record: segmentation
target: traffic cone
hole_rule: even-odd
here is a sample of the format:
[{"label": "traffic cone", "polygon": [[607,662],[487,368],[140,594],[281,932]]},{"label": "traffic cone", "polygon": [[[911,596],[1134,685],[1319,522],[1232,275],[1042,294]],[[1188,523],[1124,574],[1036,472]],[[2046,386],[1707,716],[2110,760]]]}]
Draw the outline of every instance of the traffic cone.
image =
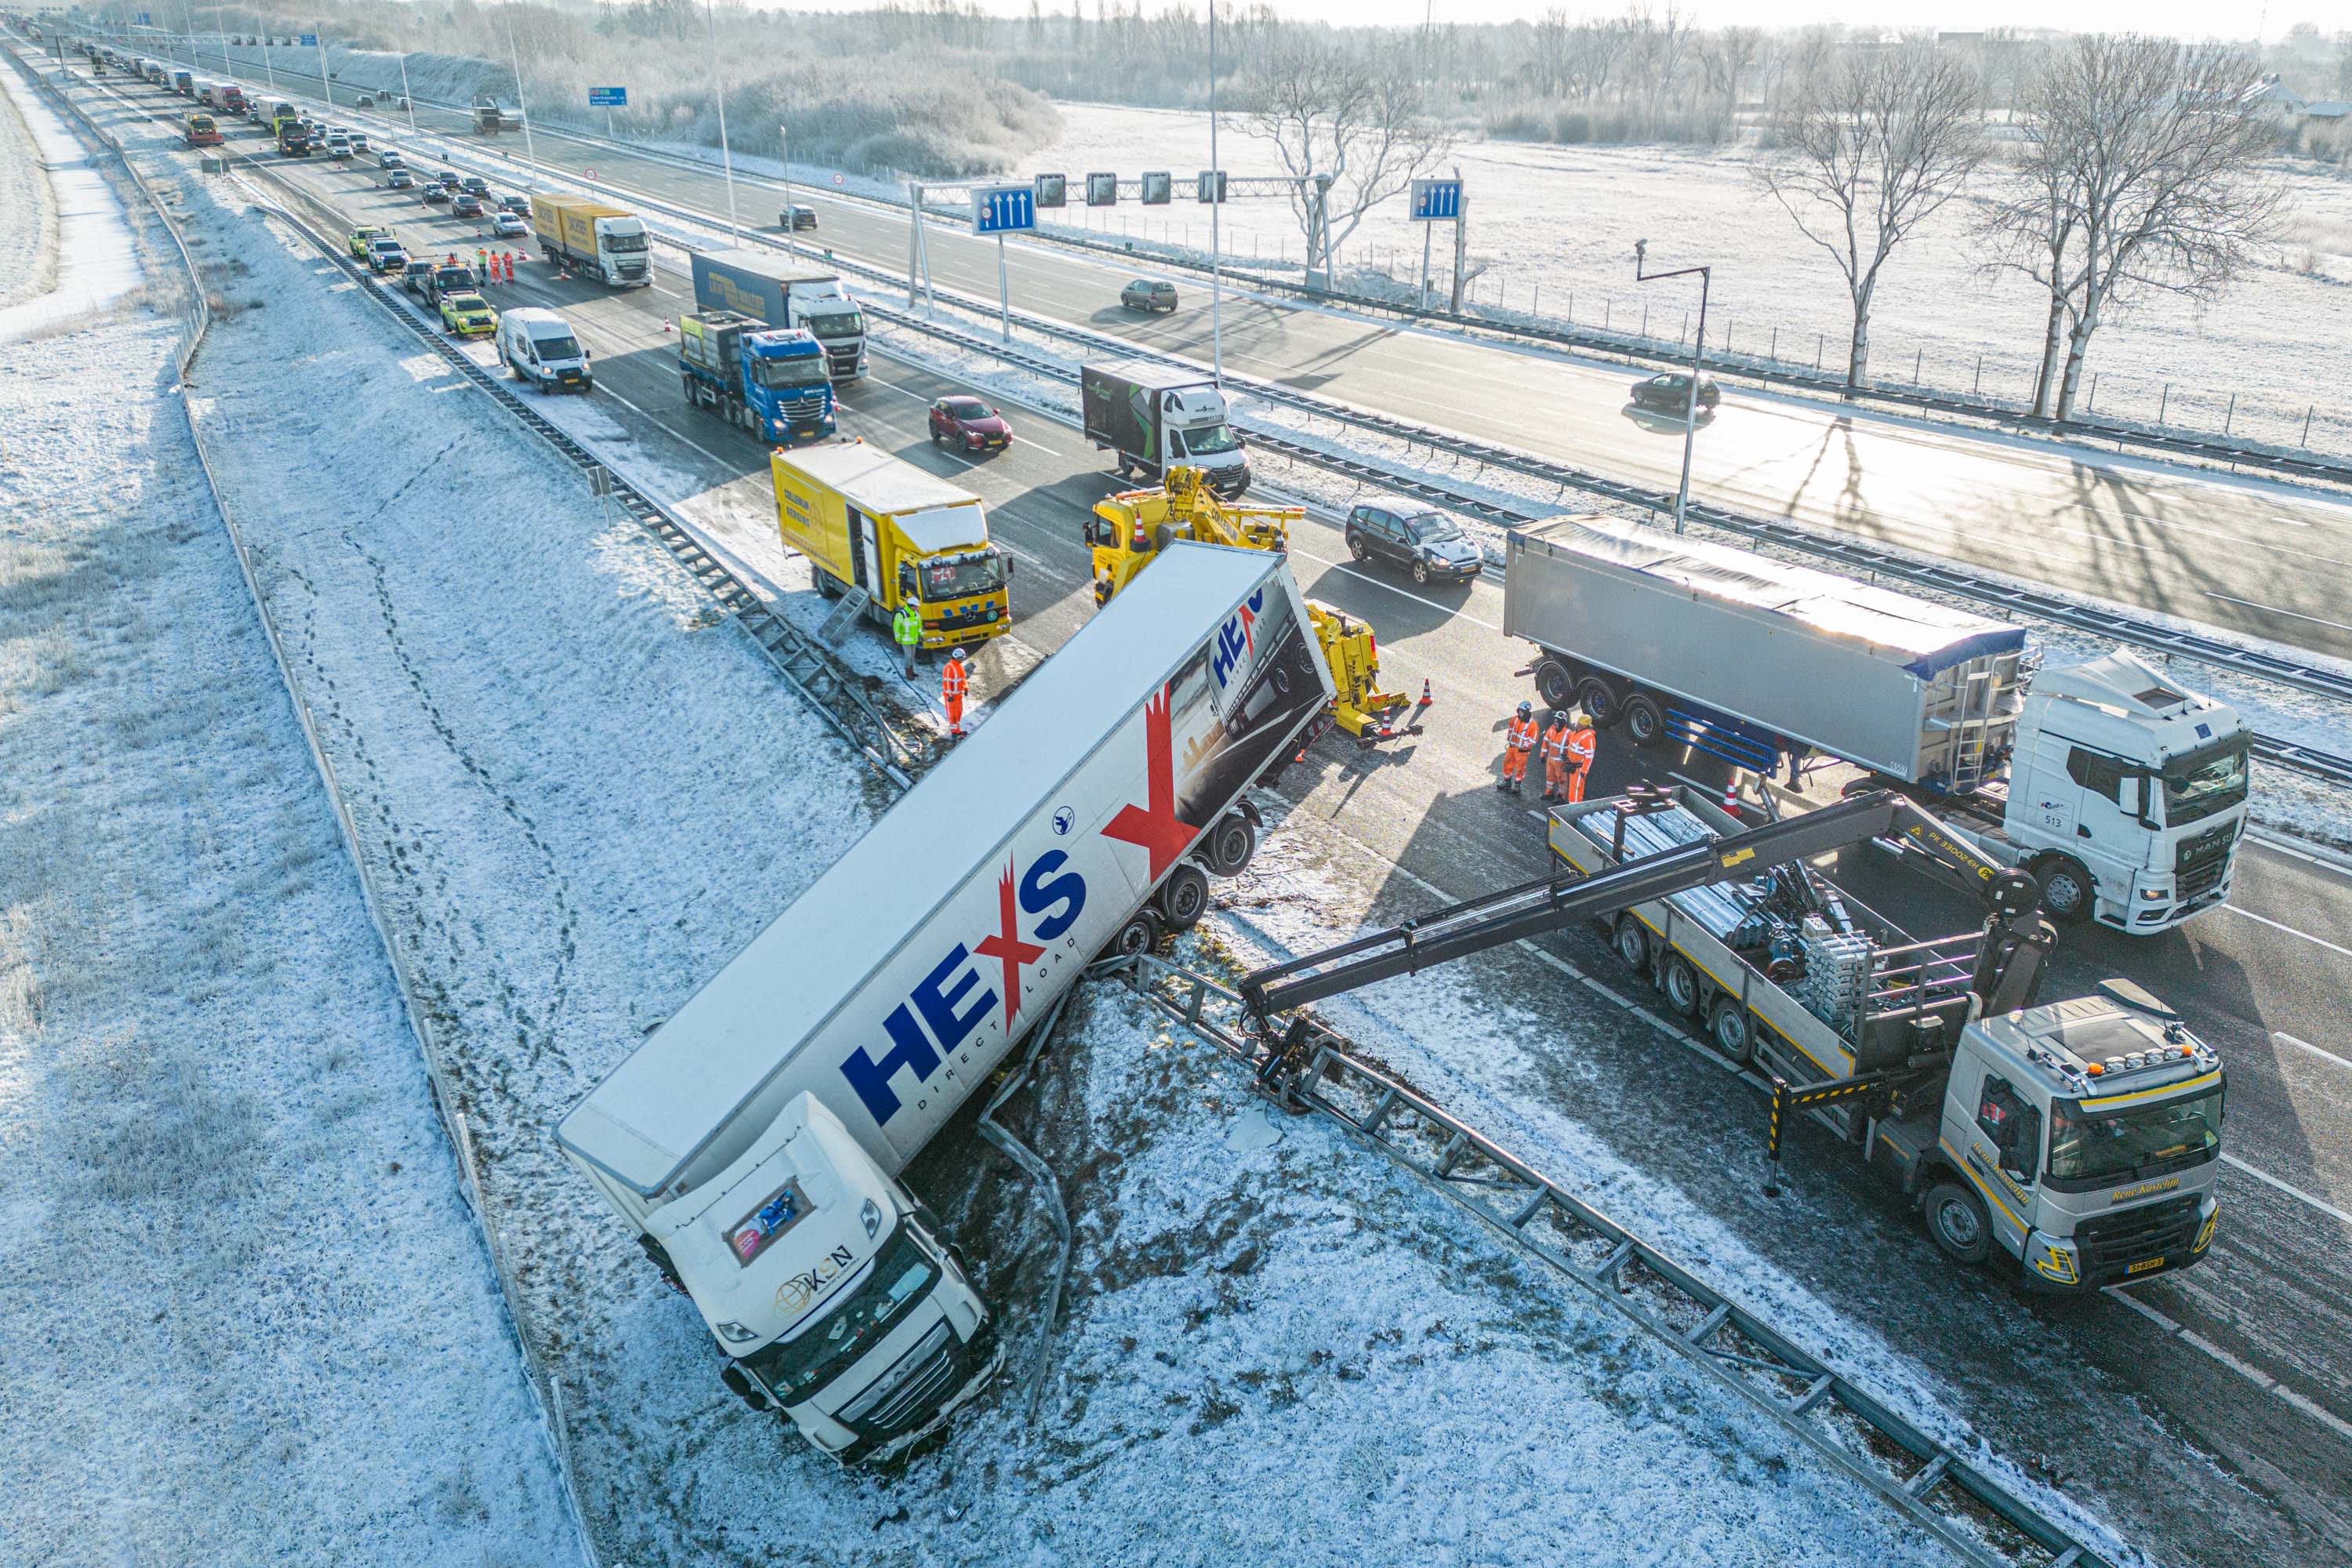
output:
[{"label": "traffic cone", "polygon": [[663,325],[663,331],[667,334],[675,331],[674,324],[666,320]]},{"label": "traffic cone", "polygon": [[1424,678],[1423,689],[1416,706],[1426,707],[1433,704],[1433,698],[1429,679]]},{"label": "traffic cone", "polygon": [[1722,808],[1726,813],[1736,817],[1741,814],[1739,796],[1740,773],[1735,769],[1727,780],[1723,793]]}]

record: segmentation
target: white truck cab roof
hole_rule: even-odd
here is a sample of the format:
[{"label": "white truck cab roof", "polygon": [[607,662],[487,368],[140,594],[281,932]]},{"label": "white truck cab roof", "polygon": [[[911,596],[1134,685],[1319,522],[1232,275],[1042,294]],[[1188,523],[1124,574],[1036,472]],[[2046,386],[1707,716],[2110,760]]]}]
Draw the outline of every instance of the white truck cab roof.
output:
[{"label": "white truck cab roof", "polygon": [[2130,981],[2103,981],[2097,994],[1982,1018],[1976,1025],[1986,1041],[2019,1072],[2052,1096],[2082,1099],[2087,1108],[2096,1108],[2100,1100],[2137,1100],[2148,1091],[2169,1089],[2219,1070],[2219,1058],[2210,1047],[2189,1030],[2179,1015]]},{"label": "white truck cab roof", "polygon": [[2027,700],[2029,709],[2040,704],[2039,721],[2056,731],[2137,760],[2157,763],[2203,749],[2238,734],[2245,728],[2234,708],[2184,688],[2126,648],[2078,665],[2042,669],[2035,677]]}]

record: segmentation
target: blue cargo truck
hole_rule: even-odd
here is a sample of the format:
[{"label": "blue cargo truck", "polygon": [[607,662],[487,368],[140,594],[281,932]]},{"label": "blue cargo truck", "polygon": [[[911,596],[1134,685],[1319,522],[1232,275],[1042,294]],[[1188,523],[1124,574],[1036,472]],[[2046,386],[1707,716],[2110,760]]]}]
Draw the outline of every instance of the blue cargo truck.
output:
[{"label": "blue cargo truck", "polygon": [[866,368],[866,332],[862,312],[835,273],[802,268],[782,258],[748,248],[692,255],[692,271],[696,305],[702,311],[724,311],[754,318],[776,328],[795,328],[808,332],[823,346],[831,379],[841,381],[862,375]]},{"label": "blue cargo truck", "polygon": [[686,316],[679,321],[678,336],[683,392],[688,403],[710,410],[767,442],[786,443],[832,436],[835,428],[835,400],[820,343],[805,331],[764,329],[758,320],[725,310],[706,310]]}]

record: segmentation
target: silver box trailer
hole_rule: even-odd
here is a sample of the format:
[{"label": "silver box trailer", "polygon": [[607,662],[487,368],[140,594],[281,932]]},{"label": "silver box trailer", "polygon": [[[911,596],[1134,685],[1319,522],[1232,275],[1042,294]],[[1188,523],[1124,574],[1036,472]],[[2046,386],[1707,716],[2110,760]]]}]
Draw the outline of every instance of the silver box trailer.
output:
[{"label": "silver box trailer", "polygon": [[[1557,707],[1580,702],[1602,724],[1622,714],[1639,740],[1654,717],[1672,738],[1695,740],[1691,731],[1783,753],[1821,751],[1939,792],[1974,788],[2011,743],[2022,701],[2023,629],[1827,574],[1602,516],[1561,516],[1511,531],[1507,551],[1505,633],[1538,643],[1566,680],[1538,671],[1544,698]],[[1732,757],[1737,763],[1769,772],[1769,760]],[[1645,697],[1654,712],[1633,706]]]}]

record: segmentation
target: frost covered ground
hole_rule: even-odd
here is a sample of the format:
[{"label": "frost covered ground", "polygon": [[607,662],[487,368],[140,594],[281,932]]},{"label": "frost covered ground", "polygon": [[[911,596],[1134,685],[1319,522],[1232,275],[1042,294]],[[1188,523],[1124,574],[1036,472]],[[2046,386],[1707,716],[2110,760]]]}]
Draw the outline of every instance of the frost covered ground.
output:
[{"label": "frost covered ground", "polygon": [[130,234],[94,154],[65,130],[38,100],[37,90],[11,65],[0,67],[0,84],[10,102],[0,108],[0,132],[11,140],[10,156],[0,162],[0,208],[11,216],[0,241],[0,342],[62,330],[102,311],[139,286],[140,273]]},{"label": "frost covered ground", "polygon": [[[565,1107],[864,827],[859,770],[650,542],[599,521],[570,470],[513,431],[313,254],[191,178],[180,184],[197,238],[235,256],[254,298],[209,362],[194,412],[224,437],[227,470],[306,699],[349,795],[396,941],[416,973],[524,1300],[523,1330],[555,1371],[592,1531],[608,1563],[1179,1563],[1937,1562],[1944,1553],[1686,1367],[1544,1281],[1522,1279],[1478,1232],[1363,1154],[1302,1130],[1251,1154],[1226,1149],[1242,1097],[1205,1056],[1168,1045],[1115,994],[1093,998],[1055,1062],[1034,1131],[1087,1219],[1042,1426],[1024,1433],[1012,1381],[900,1473],[845,1476],[719,1390],[709,1336],[553,1152],[550,1126]],[[1045,1227],[1009,1173],[959,1131],[929,1152],[912,1179],[961,1225],[1024,1361]]]},{"label": "frost covered ground", "polygon": [[[122,306],[0,352],[0,1277],[2,1562],[27,1564],[316,1563],[571,1564],[579,1555],[553,1457],[380,945],[176,403],[174,321]],[[136,285],[130,231],[102,183],[66,230],[61,271],[106,268]],[[19,184],[0,180],[0,235],[40,230]],[[35,167],[16,114],[0,106],[0,170]],[[36,101],[25,110],[51,149],[68,135]],[[89,232],[118,244],[93,257],[73,248]]]}]

